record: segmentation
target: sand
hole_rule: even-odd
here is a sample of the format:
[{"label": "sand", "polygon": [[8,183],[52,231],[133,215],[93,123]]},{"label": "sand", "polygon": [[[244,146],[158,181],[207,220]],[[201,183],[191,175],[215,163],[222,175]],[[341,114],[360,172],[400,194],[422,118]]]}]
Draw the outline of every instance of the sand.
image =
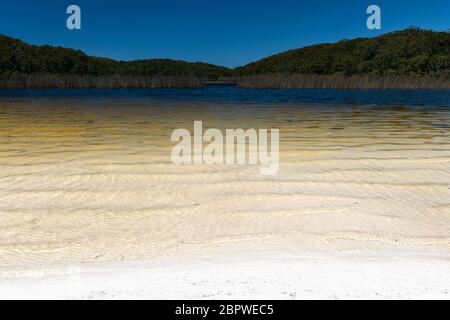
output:
[{"label": "sand", "polygon": [[272,300],[285,299],[289,300],[306,299],[431,299],[448,300],[450,296],[449,284],[450,278],[449,274],[450,260],[428,256],[416,256],[412,253],[373,252],[368,255],[366,251],[343,256],[320,255],[304,252],[300,255],[296,254],[267,252],[262,255],[242,255],[238,254],[223,256],[210,255],[194,258],[171,259],[162,261],[93,265],[78,267],[57,268],[37,271],[1,275],[0,299],[163,299],[228,300],[253,299]]},{"label": "sand", "polygon": [[[206,103],[190,108],[179,102],[167,106],[130,103],[126,114],[117,107],[124,102],[98,104],[93,108],[80,101],[44,102],[2,102],[0,116],[0,256],[0,297],[97,298],[365,298],[447,298],[450,242],[450,135],[447,126],[449,115],[439,110],[353,109],[334,110],[298,109],[282,106],[261,109],[261,117],[256,119],[242,111],[230,111],[226,104],[213,110]],[[279,127],[281,134],[281,166],[278,176],[264,177],[259,174],[259,166],[176,166],[170,162],[170,131],[178,127],[190,127],[201,116],[206,127]],[[46,118],[36,110],[38,106],[47,108]],[[69,284],[74,275],[78,279],[75,287]],[[195,290],[195,282],[205,284]]]}]

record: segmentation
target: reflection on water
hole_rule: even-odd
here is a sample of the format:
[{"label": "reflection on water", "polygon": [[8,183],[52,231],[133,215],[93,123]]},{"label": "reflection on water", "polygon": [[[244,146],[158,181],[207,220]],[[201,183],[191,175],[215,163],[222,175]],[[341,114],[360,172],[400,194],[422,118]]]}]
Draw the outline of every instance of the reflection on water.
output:
[{"label": "reflection on water", "polygon": [[[105,259],[139,258],[179,250],[179,246],[259,239],[276,239],[281,247],[301,239],[302,245],[323,243],[324,239],[350,239],[384,244],[421,245],[430,243],[448,248],[450,236],[450,92],[240,90],[233,87],[209,87],[196,90],[91,90],[62,91],[58,90],[4,90],[0,92],[0,265]],[[280,128],[281,167],[279,175],[270,178],[258,176],[259,168],[226,166],[175,166],[170,161],[170,135],[175,128],[192,129],[194,120],[202,120],[205,128]]]}]

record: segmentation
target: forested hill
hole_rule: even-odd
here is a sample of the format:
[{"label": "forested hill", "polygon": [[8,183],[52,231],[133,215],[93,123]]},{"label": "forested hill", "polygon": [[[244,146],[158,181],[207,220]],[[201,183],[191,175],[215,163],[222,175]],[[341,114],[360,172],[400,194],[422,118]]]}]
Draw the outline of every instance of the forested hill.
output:
[{"label": "forested hill", "polygon": [[319,44],[278,54],[236,69],[237,73],[244,76],[253,75],[284,74],[358,76],[362,75],[385,76],[399,75],[404,76],[431,76],[450,78],[450,32],[438,32],[411,28],[406,30],[386,34],[373,38],[360,38],[352,40],[343,40],[334,44]]},{"label": "forested hill", "polygon": [[99,76],[120,75],[155,76],[191,76],[210,80],[235,75],[286,74],[347,75],[417,75],[450,76],[450,32],[438,32],[411,28],[406,30],[386,34],[373,38],[360,38],[352,40],[343,40],[334,44],[320,44],[278,54],[233,70],[223,67],[199,62],[195,63],[165,59],[138,60],[127,62],[89,56],[81,51],[58,47],[29,45],[19,40],[0,35],[0,74],[15,72],[24,74],[37,73],[85,75]]},{"label": "forested hill", "polygon": [[0,74],[9,74],[13,73],[26,74],[47,74],[70,75],[86,75],[100,77],[116,75],[147,76],[173,76],[194,77],[202,79],[214,80],[219,77],[230,76],[233,71],[227,68],[199,62],[195,63],[165,59],[138,60],[127,62],[89,56],[81,51],[77,50],[48,46],[39,46],[29,45],[19,40],[2,35],[0,35]]},{"label": "forested hill", "polygon": [[233,81],[244,87],[263,88],[308,88],[381,89],[397,88],[412,89],[450,89],[450,32],[440,32],[410,28],[405,30],[386,34],[373,38],[360,38],[352,40],[345,40],[332,44],[320,44],[286,52],[263,59],[235,69],[228,68],[199,62],[195,63],[165,59],[122,61],[89,56],[81,51],[58,47],[29,45],[19,40],[0,35],[0,88],[124,88],[199,87],[204,85],[206,80]]}]

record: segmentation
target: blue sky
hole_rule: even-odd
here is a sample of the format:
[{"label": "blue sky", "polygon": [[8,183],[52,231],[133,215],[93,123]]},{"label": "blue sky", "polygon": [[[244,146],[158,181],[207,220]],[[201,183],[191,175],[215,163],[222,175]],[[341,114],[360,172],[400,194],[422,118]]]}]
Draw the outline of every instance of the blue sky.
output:
[{"label": "blue sky", "polygon": [[[142,58],[170,58],[191,61],[201,61],[234,67],[283,51],[321,42],[333,42],[344,38],[365,37],[413,26],[438,30],[450,29],[450,0],[315,0],[311,1],[291,0],[131,0],[124,1],[104,0],[5,0],[0,3],[0,33],[18,38],[32,44],[47,44],[80,49],[91,55],[127,60]],[[69,31],[66,27],[66,7],[71,4],[80,5],[82,12],[82,31]],[[367,30],[366,25],[366,8],[372,4],[378,4],[382,10],[382,32]]]}]

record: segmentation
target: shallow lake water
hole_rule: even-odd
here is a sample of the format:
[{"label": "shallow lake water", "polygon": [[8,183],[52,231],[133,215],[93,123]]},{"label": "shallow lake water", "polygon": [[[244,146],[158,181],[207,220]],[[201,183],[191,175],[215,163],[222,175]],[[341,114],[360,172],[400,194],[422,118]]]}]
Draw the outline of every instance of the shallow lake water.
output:
[{"label": "shallow lake water", "polygon": [[[131,259],[139,259],[216,250],[279,248],[339,249],[376,247],[450,251],[450,92],[430,91],[244,90],[233,86],[208,86],[201,89],[121,90],[0,90],[0,259],[0,266]],[[280,129],[280,169],[278,175],[267,177],[259,175],[259,166],[199,165],[178,166],[171,162],[170,153],[174,145],[170,140],[172,130],[179,128],[193,129],[194,120],[202,120],[204,128]]]}]

